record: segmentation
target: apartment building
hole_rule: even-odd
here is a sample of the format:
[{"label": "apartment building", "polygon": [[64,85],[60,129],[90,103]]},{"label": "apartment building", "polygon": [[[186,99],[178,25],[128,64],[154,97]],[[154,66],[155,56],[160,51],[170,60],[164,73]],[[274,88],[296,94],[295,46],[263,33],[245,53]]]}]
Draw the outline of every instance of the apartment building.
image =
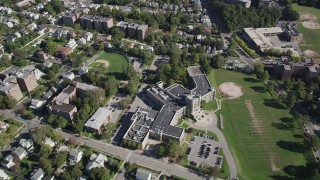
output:
[{"label": "apartment building", "polygon": [[146,33],[148,29],[148,25],[143,25],[134,23],[130,23],[122,21],[115,26],[117,27],[126,34],[126,36],[130,37],[131,38],[136,39],[141,41],[144,40]]},{"label": "apartment building", "polygon": [[80,16],[79,20],[81,27],[88,29],[94,29],[100,32],[103,32],[110,28],[114,26],[113,19],[111,18],[99,16],[87,15],[85,15],[81,17]]}]

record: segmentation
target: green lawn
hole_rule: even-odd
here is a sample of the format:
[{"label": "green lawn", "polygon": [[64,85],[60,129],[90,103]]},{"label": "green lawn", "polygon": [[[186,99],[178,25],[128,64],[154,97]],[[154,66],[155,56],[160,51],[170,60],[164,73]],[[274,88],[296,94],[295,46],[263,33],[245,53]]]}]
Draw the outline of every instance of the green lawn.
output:
[{"label": "green lawn", "polygon": [[205,110],[211,110],[209,111],[213,110],[213,111],[217,109],[218,109],[217,104],[218,103],[214,100],[207,102],[203,108]]},{"label": "green lawn", "polygon": [[[236,161],[239,173],[239,179],[272,179],[272,175],[286,175],[283,168],[289,165],[305,165],[305,161],[304,154],[295,152],[292,150],[285,150],[288,145],[292,145],[296,142],[301,142],[302,140],[293,135],[301,135],[301,129],[295,127],[290,130],[278,130],[272,123],[285,124],[290,123],[291,114],[289,114],[289,110],[277,109],[264,104],[273,97],[268,93],[256,90],[262,85],[256,81],[255,77],[238,72],[230,71],[220,69],[210,74],[209,80],[213,80],[213,74],[218,85],[224,82],[234,82],[240,84],[244,90],[244,95],[238,99],[230,100],[224,100],[222,104],[222,108],[219,112],[223,114],[224,120],[224,129],[222,130],[226,138],[232,153]],[[284,141],[280,144],[282,148],[278,146],[279,141]],[[250,116],[249,108],[253,112]],[[256,132],[252,136],[251,132]]]},{"label": "green lawn", "polygon": [[[95,59],[98,60],[105,60],[109,62],[109,66],[107,71],[110,73],[118,72],[122,72],[124,71],[122,70],[128,66],[128,62],[124,56],[120,54],[112,52],[103,52]],[[91,66],[91,68],[96,69],[100,69],[98,68],[103,67],[103,65],[102,63],[94,62]]]},{"label": "green lawn", "polygon": [[[303,39],[300,43],[301,48],[303,51],[307,49],[314,51],[318,53],[319,53],[316,57],[320,57],[320,49],[319,50],[320,44],[320,32],[319,28],[318,30],[309,29],[302,26],[304,25],[299,24],[298,29],[303,35]],[[310,13],[316,16],[317,18],[317,20],[320,24],[320,10],[312,7],[300,6],[298,4],[294,4],[292,5],[293,9],[294,9],[300,13]]]},{"label": "green lawn", "polygon": [[224,160],[223,161],[221,168],[221,173],[219,177],[221,178],[225,178],[230,176],[230,171],[229,166],[225,158],[225,157],[222,147],[219,151],[219,155],[223,157]]}]

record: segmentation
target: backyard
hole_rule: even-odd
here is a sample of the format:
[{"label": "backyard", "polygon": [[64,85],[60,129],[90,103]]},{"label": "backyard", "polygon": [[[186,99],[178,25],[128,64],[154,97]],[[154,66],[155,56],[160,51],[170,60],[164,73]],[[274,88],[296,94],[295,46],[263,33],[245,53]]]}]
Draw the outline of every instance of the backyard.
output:
[{"label": "backyard", "polygon": [[[308,51],[310,52],[305,52],[306,55],[312,57],[320,57],[320,49],[319,51],[320,43],[320,30],[318,29],[312,29],[304,27],[300,22],[298,29],[303,35],[303,39],[300,43],[300,44],[302,51],[310,50]],[[302,20],[302,16],[301,15],[305,14],[306,15],[310,15],[314,17],[310,18],[311,19],[316,23],[320,23],[320,10],[312,7],[300,6],[297,4],[293,4],[293,9],[299,12],[300,13],[300,20]]]},{"label": "backyard", "polygon": [[124,69],[128,66],[128,62],[126,58],[122,55],[114,52],[102,52],[91,65],[91,68],[97,70],[101,70],[99,69],[103,68],[107,69],[108,73],[118,73],[123,72]]},{"label": "backyard", "polygon": [[[209,78],[213,86],[221,84],[225,82],[233,82],[241,85],[245,94],[239,98],[230,100],[223,100],[222,105],[222,109],[217,112],[217,114],[222,114],[224,118],[224,129],[222,129],[238,167],[238,175],[239,179],[273,179],[286,175],[284,168],[290,166],[304,166],[306,162],[304,154],[297,150],[302,141],[301,135],[301,131],[292,120],[292,116],[287,109],[278,109],[273,107],[272,99],[277,98],[272,96],[267,92],[261,91],[262,84],[256,80],[255,76],[243,74],[243,73],[218,69],[210,73]],[[279,126],[286,126],[286,129],[280,129]]]}]

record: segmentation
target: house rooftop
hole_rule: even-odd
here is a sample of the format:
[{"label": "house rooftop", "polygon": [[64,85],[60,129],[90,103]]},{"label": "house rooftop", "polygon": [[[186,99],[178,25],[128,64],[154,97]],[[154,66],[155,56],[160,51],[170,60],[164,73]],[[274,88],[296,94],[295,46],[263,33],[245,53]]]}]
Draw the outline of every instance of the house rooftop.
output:
[{"label": "house rooftop", "polygon": [[93,129],[100,129],[102,125],[106,122],[107,118],[112,112],[112,111],[104,107],[103,108],[99,108],[92,116],[84,125],[85,127],[89,127]]}]

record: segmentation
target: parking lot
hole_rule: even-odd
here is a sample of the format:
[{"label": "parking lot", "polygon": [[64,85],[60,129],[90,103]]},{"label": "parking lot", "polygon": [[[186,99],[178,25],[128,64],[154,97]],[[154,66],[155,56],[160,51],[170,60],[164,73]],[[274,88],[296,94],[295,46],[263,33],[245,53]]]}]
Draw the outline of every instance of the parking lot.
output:
[{"label": "parking lot", "polygon": [[214,141],[213,138],[209,137],[200,137],[200,133],[198,136],[195,136],[191,139],[189,147],[187,151],[188,159],[191,165],[195,166],[199,166],[201,164],[206,164],[210,166],[217,166],[221,167],[223,161],[223,157],[218,155],[219,154],[219,150],[221,150],[218,142]]},{"label": "parking lot", "polygon": [[119,94],[116,95],[107,103],[106,108],[112,111],[111,119],[110,122],[116,123],[120,115],[123,110],[123,109],[120,108],[119,103],[124,97]]}]

